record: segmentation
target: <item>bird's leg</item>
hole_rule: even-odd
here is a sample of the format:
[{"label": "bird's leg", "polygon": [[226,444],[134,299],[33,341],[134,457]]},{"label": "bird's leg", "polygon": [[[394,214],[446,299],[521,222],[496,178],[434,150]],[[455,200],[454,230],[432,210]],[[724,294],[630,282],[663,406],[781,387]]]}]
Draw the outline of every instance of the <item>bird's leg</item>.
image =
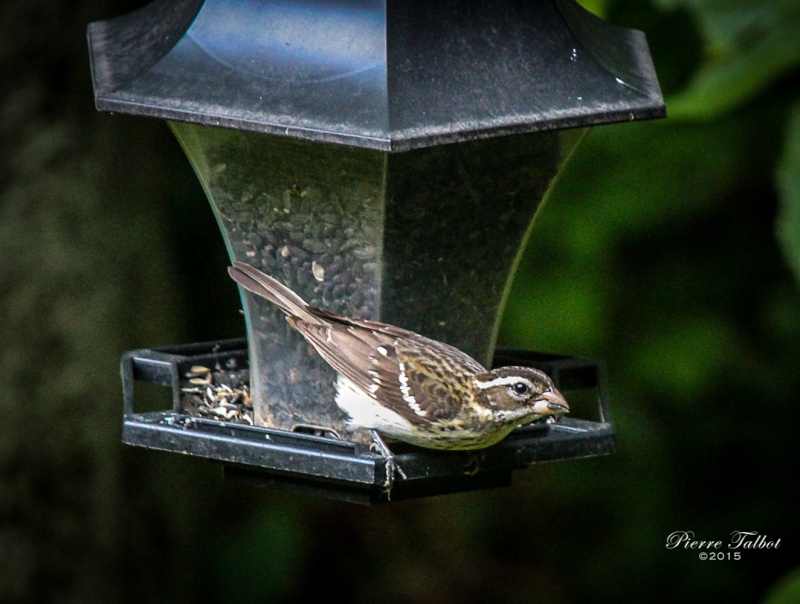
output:
[{"label": "bird's leg", "polygon": [[378,432],[374,430],[369,430],[374,442],[369,448],[381,454],[385,461],[386,480],[382,486],[382,490],[388,494],[390,494],[395,479],[395,475],[398,474],[405,480],[407,477],[397,463],[394,455],[381,437]]},{"label": "bird's leg", "polygon": [[477,474],[481,467],[482,460],[484,456],[481,452],[471,451],[466,451],[467,458],[463,466],[465,475],[471,476]]}]

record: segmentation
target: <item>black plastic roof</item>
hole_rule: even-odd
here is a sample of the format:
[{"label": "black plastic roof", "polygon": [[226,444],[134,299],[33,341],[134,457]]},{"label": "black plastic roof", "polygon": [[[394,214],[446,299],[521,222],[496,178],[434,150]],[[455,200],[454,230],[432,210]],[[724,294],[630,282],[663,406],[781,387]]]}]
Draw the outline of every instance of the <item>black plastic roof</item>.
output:
[{"label": "black plastic roof", "polygon": [[88,31],[97,108],[100,109],[392,151],[513,133],[564,128],[664,116],[664,103],[643,33],[610,25],[584,10],[572,0],[203,0],[159,0],[124,17],[90,24]]}]

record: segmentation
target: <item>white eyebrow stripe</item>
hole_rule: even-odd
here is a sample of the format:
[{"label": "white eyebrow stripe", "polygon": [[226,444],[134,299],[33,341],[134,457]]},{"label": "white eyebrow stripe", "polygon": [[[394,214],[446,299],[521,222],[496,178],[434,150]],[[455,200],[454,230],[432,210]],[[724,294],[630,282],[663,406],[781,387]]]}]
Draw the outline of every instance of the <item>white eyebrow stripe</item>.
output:
[{"label": "white eyebrow stripe", "polygon": [[526,378],[518,376],[502,376],[486,382],[481,382],[474,379],[475,385],[478,389],[485,389],[492,388],[496,386],[510,386],[520,382],[524,383],[532,390],[535,388],[532,382]]}]

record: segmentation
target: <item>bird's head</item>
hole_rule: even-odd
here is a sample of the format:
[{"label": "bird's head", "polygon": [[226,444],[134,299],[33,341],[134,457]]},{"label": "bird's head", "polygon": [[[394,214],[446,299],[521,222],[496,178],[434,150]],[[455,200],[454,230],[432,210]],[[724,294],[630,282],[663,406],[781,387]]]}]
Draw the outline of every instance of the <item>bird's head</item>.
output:
[{"label": "bird's head", "polygon": [[473,384],[478,402],[499,421],[520,425],[547,416],[554,416],[569,413],[569,405],[548,376],[540,370],[524,367],[502,367],[478,375],[473,378]]}]

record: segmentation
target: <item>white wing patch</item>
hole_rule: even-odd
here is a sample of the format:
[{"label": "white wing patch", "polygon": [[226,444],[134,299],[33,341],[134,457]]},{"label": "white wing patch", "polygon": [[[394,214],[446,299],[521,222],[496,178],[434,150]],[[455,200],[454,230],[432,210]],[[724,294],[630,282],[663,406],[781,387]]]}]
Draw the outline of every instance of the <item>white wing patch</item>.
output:
[{"label": "white wing patch", "polygon": [[399,363],[399,376],[400,388],[403,398],[403,399],[416,414],[422,417],[427,416],[427,411],[423,410],[417,402],[411,391],[410,387],[408,383],[408,378],[405,372],[405,367],[403,363]]}]

